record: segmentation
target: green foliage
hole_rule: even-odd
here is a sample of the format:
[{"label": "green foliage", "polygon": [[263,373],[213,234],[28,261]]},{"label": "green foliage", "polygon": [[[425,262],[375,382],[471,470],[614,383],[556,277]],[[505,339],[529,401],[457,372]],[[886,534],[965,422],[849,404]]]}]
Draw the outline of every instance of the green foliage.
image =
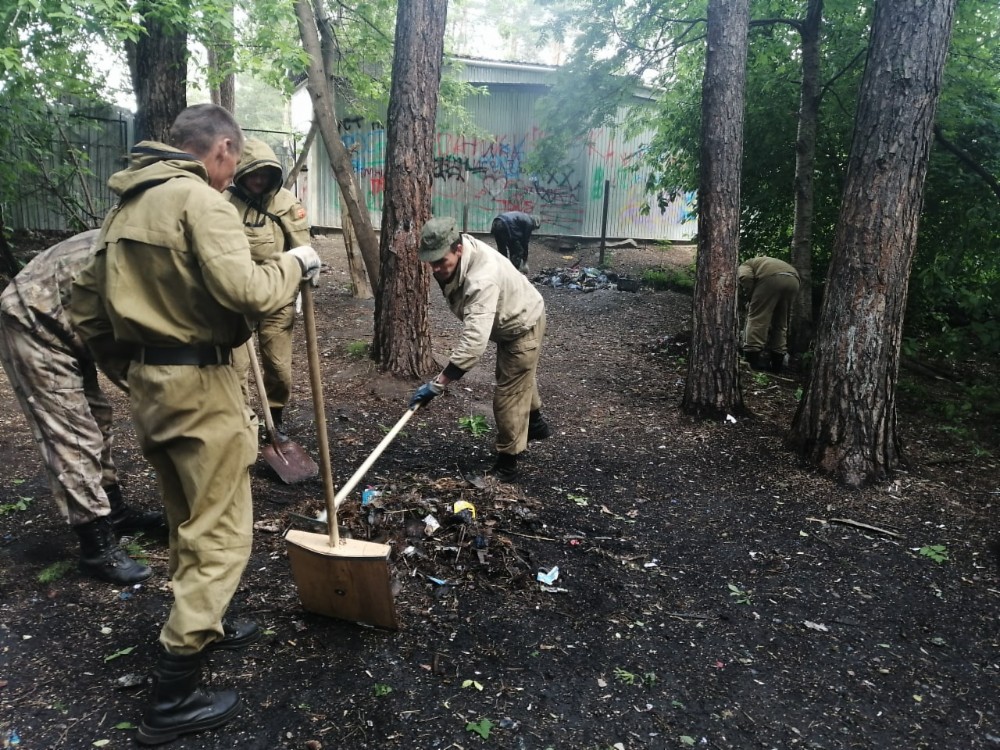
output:
[{"label": "green foliage", "polygon": [[634,685],[638,680],[637,675],[617,666],[614,670],[615,679],[626,685]]},{"label": "green foliage", "polygon": [[8,503],[0,504],[0,515],[5,515],[14,512],[22,512],[27,510],[29,505],[33,501],[33,497],[20,496],[15,500]]},{"label": "green foliage", "polygon": [[354,341],[347,344],[347,354],[353,358],[361,359],[368,356],[369,350],[369,342],[363,341]]},{"label": "green foliage", "polygon": [[389,695],[393,691],[392,687],[387,684],[377,683],[374,686],[374,693],[375,697],[383,697]]},{"label": "green foliage", "polygon": [[689,293],[693,292],[695,281],[694,268],[674,268],[654,268],[645,270],[641,276],[642,282],[655,289],[662,290],[669,289]]},{"label": "green foliage", "polygon": [[140,563],[145,565],[148,564],[148,552],[142,544],[142,534],[140,533],[130,539],[123,547],[128,555]]},{"label": "green foliage", "polygon": [[728,582],[727,586],[730,592],[730,595],[734,600],[736,604],[745,605],[751,605],[752,603],[750,592],[742,589],[736,585]]},{"label": "green foliage", "polygon": [[135,650],[135,647],[126,647],[115,652],[109,655],[105,656],[104,661],[109,662],[130,654]]},{"label": "green foliage", "polygon": [[74,567],[73,561],[64,560],[52,564],[43,569],[38,575],[37,579],[40,583],[47,584],[52,583],[61,579]]},{"label": "green foliage", "polygon": [[929,558],[938,564],[949,561],[949,554],[945,545],[930,545],[919,548],[919,554]]},{"label": "green foliage", "polygon": [[476,415],[460,417],[458,421],[461,428],[470,432],[474,437],[478,437],[489,432],[490,428],[486,418],[482,415]]},{"label": "green foliage", "polygon": [[494,726],[493,722],[489,718],[484,718],[477,722],[467,722],[465,727],[467,731],[477,734],[483,739],[485,740],[489,738],[491,731]]}]

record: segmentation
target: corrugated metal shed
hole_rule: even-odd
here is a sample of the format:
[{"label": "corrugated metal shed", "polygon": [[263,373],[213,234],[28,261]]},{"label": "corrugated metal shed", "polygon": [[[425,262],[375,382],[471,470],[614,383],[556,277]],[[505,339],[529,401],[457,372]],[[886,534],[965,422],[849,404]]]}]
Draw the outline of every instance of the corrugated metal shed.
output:
[{"label": "corrugated metal shed", "polygon": [[[503,211],[518,210],[538,216],[542,224],[537,233],[590,237],[600,237],[606,180],[609,186],[608,238],[687,240],[694,235],[696,224],[690,212],[694,194],[686,194],[661,213],[645,192],[648,171],[639,162],[651,136],[626,137],[621,128],[594,129],[567,157],[567,167],[548,173],[529,173],[524,163],[541,135],[534,107],[546,92],[556,68],[538,65],[459,59],[460,78],[487,89],[487,94],[470,97],[465,103],[479,135],[463,135],[452,122],[439,121],[435,150],[434,215],[454,215],[471,232],[488,232],[493,218]],[[379,226],[384,186],[385,131],[383,124],[348,115],[341,119],[341,134],[353,161],[374,225]],[[313,226],[340,227],[340,207],[336,184],[320,138],[310,160],[306,198]],[[638,91],[636,100],[647,101],[649,91]]]}]

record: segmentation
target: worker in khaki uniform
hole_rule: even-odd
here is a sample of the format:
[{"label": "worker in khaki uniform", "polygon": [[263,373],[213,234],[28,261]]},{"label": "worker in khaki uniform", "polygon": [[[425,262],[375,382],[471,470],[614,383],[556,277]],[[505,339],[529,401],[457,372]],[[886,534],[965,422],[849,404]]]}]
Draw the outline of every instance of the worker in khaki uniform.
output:
[{"label": "worker in khaki uniform", "polygon": [[71,305],[75,326],[108,370],[127,370],[133,420],[142,452],[155,468],[170,528],[170,569],[174,603],[159,636],[163,651],[155,668],[152,700],[138,729],[137,740],[145,745],[167,742],[184,733],[217,727],[234,717],[242,705],[235,691],[206,692],[199,687],[204,653],[209,648],[239,649],[260,638],[256,623],[222,621],[251,553],[252,517],[249,470],[257,454],[256,424],[240,389],[239,375],[231,364],[231,350],[250,338],[247,316],[259,318],[285,306],[294,297],[301,281],[317,272],[321,262],[312,247],[300,247],[262,264],[254,263],[236,209],[220,195],[231,181],[243,149],[243,133],[231,115],[218,105],[200,104],[183,110],[172,125],[168,145],[145,140],[132,149],[129,168],[113,175],[108,184],[121,200],[104,221],[91,262],[74,282]]},{"label": "worker in khaki uniform", "polygon": [[[226,197],[237,209],[250,244],[252,259],[259,263],[275,258],[292,247],[310,245],[310,229],[305,210],[294,194],[282,187],[283,175],[282,168],[270,146],[261,140],[249,138],[232,185],[226,190]],[[295,311],[293,301],[259,321],[257,332],[266,397],[279,442],[287,441],[283,424],[283,411],[289,400],[292,382],[292,334]],[[245,346],[234,350],[235,367],[243,375],[244,393],[249,360]]]},{"label": "worker in khaki uniform", "polygon": [[[67,308],[72,280],[89,261],[97,229],[73,236],[36,255],[15,277],[0,295],[0,359],[38,446],[49,477],[52,494],[59,510],[80,539],[80,570],[97,579],[121,585],[135,584],[151,577],[152,569],[131,559],[119,545],[115,535],[139,531],[164,535],[166,528],[162,512],[139,511],[124,502],[112,456],[112,407],[99,383],[94,359],[70,322]],[[127,391],[127,383],[120,381],[116,384]]]},{"label": "worker in khaki uniform", "polygon": [[496,382],[493,405],[498,434],[496,443],[497,460],[489,472],[504,480],[516,479],[518,457],[526,448],[528,440],[546,439],[552,433],[541,413],[536,374],[546,322],[544,302],[539,292],[512,264],[491,247],[468,235],[460,234],[452,217],[430,219],[422,229],[419,259],[429,264],[451,310],[464,324],[462,335],[443,371],[413,394],[409,405],[424,404],[443,392],[448,383],[458,379],[479,362],[490,340],[497,343]]},{"label": "worker in khaki uniform", "polygon": [[787,333],[793,303],[799,291],[800,279],[794,267],[784,261],[766,256],[758,256],[738,266],[738,280],[741,292],[749,302],[743,349],[743,354],[753,369],[782,371],[787,349]]}]

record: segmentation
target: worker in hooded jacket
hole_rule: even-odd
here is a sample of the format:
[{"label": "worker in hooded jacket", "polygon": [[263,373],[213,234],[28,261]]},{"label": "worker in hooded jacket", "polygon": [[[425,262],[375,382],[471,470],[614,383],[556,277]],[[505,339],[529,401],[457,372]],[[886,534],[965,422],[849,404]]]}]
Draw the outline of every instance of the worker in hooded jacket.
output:
[{"label": "worker in hooded jacket", "polygon": [[[226,191],[226,197],[237,209],[250,245],[252,259],[258,263],[280,257],[284,251],[310,244],[310,229],[305,210],[293,193],[283,187],[283,171],[272,148],[260,139],[249,138],[231,186]],[[290,398],[292,379],[292,333],[295,315],[294,304],[290,303],[258,321],[257,333],[267,405],[270,410],[279,442],[287,441],[283,422],[284,410]],[[244,394],[249,360],[245,347],[234,350],[235,367],[243,376]]]},{"label": "worker in hooded jacket", "polygon": [[231,366],[232,349],[245,343],[250,335],[247,317],[261,318],[289,304],[303,281],[318,272],[321,260],[310,246],[301,246],[265,263],[254,263],[237,211],[221,195],[232,179],[243,150],[244,135],[230,113],[214,104],[201,104],[182,110],[169,130],[170,145],[146,140],[133,147],[128,168],[113,175],[108,183],[120,200],[105,219],[90,262],[73,283],[70,317],[105,370],[127,372],[133,421],[139,445],[155,470],[169,525],[173,605],[158,638],[163,649],[153,673],[152,699],[137,730],[137,742],[160,745],[182,734],[219,727],[240,712],[241,700],[234,690],[210,692],[200,687],[204,655],[209,649],[239,649],[259,639],[260,630],[255,622],[223,620],[250,556],[253,520],[249,471],[257,456],[256,422],[242,394],[236,369]]}]

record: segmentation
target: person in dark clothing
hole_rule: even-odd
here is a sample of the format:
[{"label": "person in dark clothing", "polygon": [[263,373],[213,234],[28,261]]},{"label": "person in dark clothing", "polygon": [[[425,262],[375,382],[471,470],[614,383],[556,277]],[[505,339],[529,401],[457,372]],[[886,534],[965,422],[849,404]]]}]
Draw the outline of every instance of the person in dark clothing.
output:
[{"label": "person in dark clothing", "polygon": [[498,215],[492,222],[491,233],[501,254],[508,258],[517,269],[527,273],[529,268],[527,262],[531,233],[541,225],[537,218],[525,213],[517,211],[510,211]]}]

